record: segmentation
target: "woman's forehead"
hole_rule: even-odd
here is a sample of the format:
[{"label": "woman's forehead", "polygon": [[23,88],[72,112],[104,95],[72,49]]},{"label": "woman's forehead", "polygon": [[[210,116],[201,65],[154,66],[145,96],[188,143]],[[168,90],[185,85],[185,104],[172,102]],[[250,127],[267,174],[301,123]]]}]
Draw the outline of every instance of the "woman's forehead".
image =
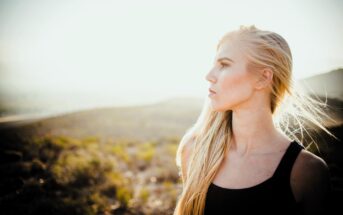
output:
[{"label": "woman's forehead", "polygon": [[228,60],[234,62],[238,61],[243,57],[242,53],[242,49],[236,44],[227,43],[223,43],[219,48],[216,54],[215,60],[217,61],[221,59],[224,60]]}]

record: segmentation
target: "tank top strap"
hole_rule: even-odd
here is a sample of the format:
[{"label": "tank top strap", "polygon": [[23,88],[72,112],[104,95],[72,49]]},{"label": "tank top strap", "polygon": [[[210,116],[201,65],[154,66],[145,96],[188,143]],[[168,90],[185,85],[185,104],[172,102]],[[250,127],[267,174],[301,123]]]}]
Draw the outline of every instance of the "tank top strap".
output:
[{"label": "tank top strap", "polygon": [[293,140],[288,147],[281,160],[275,172],[273,177],[276,177],[280,179],[284,179],[289,180],[293,165],[298,155],[304,147],[300,144],[297,141]]}]

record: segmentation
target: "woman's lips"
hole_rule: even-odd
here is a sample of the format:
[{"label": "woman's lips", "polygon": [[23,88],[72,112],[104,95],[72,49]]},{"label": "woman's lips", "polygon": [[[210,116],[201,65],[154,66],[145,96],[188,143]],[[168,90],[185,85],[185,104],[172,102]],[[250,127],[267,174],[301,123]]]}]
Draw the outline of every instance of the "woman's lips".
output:
[{"label": "woman's lips", "polygon": [[215,91],[210,88],[209,87],[209,92],[208,96],[210,96],[210,97],[215,95],[217,93]]},{"label": "woman's lips", "polygon": [[213,89],[209,88],[209,92],[215,94],[216,93]]}]

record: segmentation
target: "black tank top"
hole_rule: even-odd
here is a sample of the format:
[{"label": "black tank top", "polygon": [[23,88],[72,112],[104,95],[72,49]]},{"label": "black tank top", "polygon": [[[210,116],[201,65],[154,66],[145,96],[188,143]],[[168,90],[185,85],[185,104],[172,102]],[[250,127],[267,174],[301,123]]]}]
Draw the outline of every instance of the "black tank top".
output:
[{"label": "black tank top", "polygon": [[294,140],[293,140],[288,147],[277,167],[272,177],[255,186],[241,189],[234,189],[224,188],[211,183],[208,189],[205,206],[204,215],[209,215],[234,214],[232,215],[249,214],[303,214],[302,207],[295,199],[290,184],[290,176],[293,165],[299,153],[304,147]]}]

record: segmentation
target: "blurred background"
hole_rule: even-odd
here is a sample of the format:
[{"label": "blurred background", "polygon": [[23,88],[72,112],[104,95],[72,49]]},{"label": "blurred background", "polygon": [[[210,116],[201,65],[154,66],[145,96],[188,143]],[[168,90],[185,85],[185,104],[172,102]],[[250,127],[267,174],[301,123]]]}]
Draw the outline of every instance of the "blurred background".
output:
[{"label": "blurred background", "polygon": [[[295,85],[309,94],[325,99],[331,107],[327,111],[337,122],[322,122],[337,137],[342,138],[343,62],[343,2],[338,0],[324,1],[317,0],[289,1],[180,1],[147,0],[141,1],[40,0],[0,0],[0,140],[1,148],[0,211],[4,214],[171,214],[181,191],[181,183],[175,161],[175,153],[180,139],[188,127],[194,123],[207,96],[209,84],[205,79],[206,74],[212,66],[218,41],[225,32],[237,29],[242,25],[254,25],[259,28],[274,31],[283,36],[289,44],[293,55],[293,76]],[[325,134],[317,134],[318,141],[326,143],[313,151],[328,162],[331,172],[334,191],[331,198],[333,209],[339,209],[338,202],[342,201],[343,185],[343,152],[341,143]]]}]

